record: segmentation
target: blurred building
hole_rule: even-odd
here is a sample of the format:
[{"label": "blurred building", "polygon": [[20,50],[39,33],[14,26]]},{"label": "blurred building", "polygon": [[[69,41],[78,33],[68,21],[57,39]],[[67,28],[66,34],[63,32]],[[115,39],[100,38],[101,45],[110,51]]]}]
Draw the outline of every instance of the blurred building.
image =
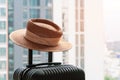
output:
[{"label": "blurred building", "polygon": [[[103,25],[102,20],[103,22],[102,15],[102,0],[52,0],[0,0],[0,80],[12,80],[13,73],[16,68],[25,66],[27,64],[27,60],[28,50],[14,44],[9,40],[8,36],[12,31],[26,27],[27,20],[31,18],[41,18],[50,19],[52,20],[62,28],[64,34],[63,38],[70,42],[71,42],[73,47],[69,51],[59,52],[55,52],[53,56],[53,61],[59,61],[65,64],[71,64],[84,68],[86,72],[86,79],[95,80],[103,80],[103,60],[104,50],[103,29]],[[34,59],[33,63],[47,62],[47,52],[33,51],[34,56],[33,61]]]},{"label": "blurred building", "polygon": [[[13,80],[12,78],[14,70],[19,67],[22,67],[26,65],[28,60],[27,58],[28,52],[28,50],[14,44],[13,43],[12,41],[8,39],[8,35],[13,31],[18,29],[25,28],[27,23],[28,19],[33,18],[43,18],[52,20],[59,25],[62,29],[64,34],[63,38],[68,41],[72,43],[73,46],[71,50],[67,51],[54,53],[53,58],[54,61],[59,61],[63,63],[64,64],[71,64],[84,68],[84,34],[84,0],[0,0],[0,80]],[[34,56],[33,61],[34,59],[33,63],[47,62],[47,52],[33,51]]]},{"label": "blurred building", "polygon": [[[28,50],[26,49],[24,49],[16,45],[14,45],[12,41],[8,39],[8,35],[13,31],[21,28],[25,28],[26,26],[27,20],[31,18],[44,18],[53,20],[52,19],[53,12],[52,6],[53,8],[52,0],[0,0],[0,80],[13,80],[12,75],[13,77],[13,73],[16,68],[25,66],[27,64],[27,60]],[[38,63],[47,61],[47,53],[45,52],[33,51],[34,57],[34,63]]]},{"label": "blurred building", "polygon": [[[64,38],[74,44],[72,44],[73,46],[72,51],[69,51],[69,53],[65,52],[64,53],[63,58],[63,62],[66,63],[70,63],[80,67],[84,68],[84,0],[67,0],[69,1],[62,0],[62,26],[64,33]],[[69,55],[72,54],[74,55]]]},{"label": "blurred building", "polygon": [[[12,27],[11,25],[12,31],[15,30],[23,28],[25,28],[27,23],[28,19],[33,18],[44,18],[53,20],[52,19],[52,13],[53,15],[52,10],[53,10],[52,7],[53,7],[52,0],[9,0],[12,2],[10,3],[9,1],[9,3],[13,8],[13,10],[8,9],[12,12],[9,14],[10,16],[9,16],[8,21],[10,17],[10,22],[11,20],[10,24],[12,25],[13,23],[13,25]],[[11,77],[13,74],[13,72],[16,68],[26,66],[27,63],[28,65],[28,49],[23,48],[14,44],[10,41],[13,44],[9,45],[9,48],[11,48],[11,53],[10,55],[10,50],[9,53],[9,60],[13,61],[8,63],[10,64],[9,68],[9,79],[12,80],[12,77]],[[33,63],[37,63],[46,62],[47,60],[47,52],[33,51]],[[8,24],[9,28],[11,27]],[[14,15],[12,16],[11,16],[12,14]],[[10,57],[11,54],[12,56]]]},{"label": "blurred building", "polygon": [[0,80],[4,80],[8,79],[8,34],[7,36],[8,32],[8,28],[7,25],[8,27],[7,21],[8,23],[8,18],[7,13],[8,15],[7,1],[5,0],[0,0]]}]

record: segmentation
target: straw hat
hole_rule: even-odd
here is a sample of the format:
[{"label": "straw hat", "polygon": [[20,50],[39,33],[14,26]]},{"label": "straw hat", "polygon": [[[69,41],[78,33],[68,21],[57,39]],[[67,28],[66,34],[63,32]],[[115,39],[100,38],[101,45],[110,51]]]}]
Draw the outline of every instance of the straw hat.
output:
[{"label": "straw hat", "polygon": [[54,23],[51,21],[44,19],[30,19],[27,24],[27,25],[26,29],[22,29],[18,30],[15,31],[10,34],[10,39],[16,44],[25,48],[36,50],[45,51],[50,52],[48,51],[56,52],[60,51],[64,51],[68,50],[72,47],[70,43],[65,41],[65,40],[62,39],[62,35],[63,35],[62,31],[59,26]]}]

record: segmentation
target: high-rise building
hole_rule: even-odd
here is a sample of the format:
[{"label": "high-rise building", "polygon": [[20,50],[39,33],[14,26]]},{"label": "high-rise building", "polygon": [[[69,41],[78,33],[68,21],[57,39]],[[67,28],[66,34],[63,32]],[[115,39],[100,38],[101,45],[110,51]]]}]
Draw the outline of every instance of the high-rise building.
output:
[{"label": "high-rise building", "polygon": [[[71,63],[70,59],[73,57],[74,57],[74,61],[73,59],[74,62],[71,64],[73,64],[80,67],[84,68],[84,0],[67,0],[69,1],[61,0],[63,1],[62,4],[62,26],[64,33],[64,38],[69,41],[70,39],[74,41],[71,42],[75,44],[73,44],[73,49],[74,49],[71,54],[75,54],[71,56],[68,55],[71,55],[65,52],[64,53],[63,58],[63,62],[66,63]],[[72,23],[69,22],[72,21]],[[71,23],[72,25],[72,26],[70,25]],[[72,8],[71,6],[72,4]],[[72,24],[73,23],[75,24]]]},{"label": "high-rise building", "polygon": [[[5,80],[12,80],[13,78],[12,79],[14,68],[14,46],[12,41],[10,40],[8,40],[8,76],[9,74],[8,79]],[[7,7],[8,11],[8,37],[9,35],[14,29],[14,0],[8,0],[8,9]]]},{"label": "high-rise building", "polygon": [[[27,23],[28,19],[33,18],[44,18],[53,20],[52,19],[52,0],[25,0],[17,1],[19,0],[14,0],[14,29],[17,30],[15,29],[25,28]],[[21,64],[25,65],[27,63],[27,59],[28,51],[27,49],[24,49],[21,47],[14,45],[14,58],[16,62],[14,62],[14,69],[18,67],[19,65],[19,67],[22,66]],[[46,52],[34,51],[33,50],[34,57],[34,59],[33,57],[35,63],[39,62],[40,61],[44,62],[48,59],[44,58],[46,59],[43,58],[47,56],[47,53]],[[19,61],[18,59],[18,55],[20,59]],[[45,53],[43,54],[40,53]]]},{"label": "high-rise building", "polygon": [[[53,3],[52,5],[52,0],[14,0],[14,9],[13,13],[14,11],[13,15],[14,13],[13,22],[14,20],[13,25],[14,25],[13,28],[15,30],[23,28],[25,28],[28,20],[32,18],[43,18],[52,20],[52,12],[53,8],[52,10]],[[12,70],[13,72],[16,68],[21,67],[26,66],[26,65],[28,61],[28,49],[26,49],[16,45],[14,45],[13,48],[13,58],[14,56],[13,64],[12,66],[14,70]],[[37,63],[46,62],[47,60],[47,52],[45,52],[37,51],[33,50],[33,63]]]},{"label": "high-rise building", "polygon": [[75,0],[75,23],[76,25],[75,30],[76,34],[75,32],[75,37],[76,43],[75,41],[76,49],[76,53],[75,51],[76,55],[76,62],[75,60],[76,64],[76,65],[81,66],[83,69],[84,67],[84,39],[85,41],[84,36],[85,36],[84,31],[84,0]]},{"label": "high-rise building", "polygon": [[8,44],[7,46],[8,42],[8,34],[7,36],[8,32],[8,26],[7,28],[8,23],[7,25],[8,19],[7,20],[8,15],[7,17],[8,12],[7,9],[8,11],[7,5],[7,1],[5,0],[0,0],[0,80],[4,80],[8,79]]}]

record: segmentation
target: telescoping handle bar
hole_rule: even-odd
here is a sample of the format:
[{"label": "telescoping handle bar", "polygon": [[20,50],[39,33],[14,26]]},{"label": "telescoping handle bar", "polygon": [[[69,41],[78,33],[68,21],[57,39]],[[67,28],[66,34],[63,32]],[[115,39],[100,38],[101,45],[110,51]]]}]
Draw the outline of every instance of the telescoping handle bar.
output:
[{"label": "telescoping handle bar", "polygon": [[[32,65],[33,63],[33,50],[32,49],[28,49],[28,65]],[[53,58],[53,52],[48,52],[48,62],[52,62]]]}]

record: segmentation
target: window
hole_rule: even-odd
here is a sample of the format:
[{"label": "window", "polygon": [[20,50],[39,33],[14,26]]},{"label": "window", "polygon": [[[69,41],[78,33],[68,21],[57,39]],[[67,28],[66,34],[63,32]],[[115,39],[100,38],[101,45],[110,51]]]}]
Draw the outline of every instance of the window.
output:
[{"label": "window", "polygon": [[10,71],[13,71],[14,69],[14,61],[10,59],[9,62],[9,67]]},{"label": "window", "polygon": [[52,9],[46,9],[46,18],[48,19],[52,19]]},{"label": "window", "polygon": [[6,80],[6,75],[4,74],[0,74],[0,80]]},{"label": "window", "polygon": [[0,0],[0,5],[1,3],[4,4],[5,2],[5,0]]},{"label": "window", "polygon": [[84,32],[84,22],[82,20],[80,23],[80,31],[83,32]]},{"label": "window", "polygon": [[6,15],[6,11],[5,8],[0,8],[0,16],[5,16]]},{"label": "window", "polygon": [[76,37],[75,41],[76,39],[76,43],[77,47],[79,43],[79,38],[77,33],[75,37]]},{"label": "window", "polygon": [[0,21],[0,30],[3,29],[5,29],[6,25],[5,21]]},{"label": "window", "polygon": [[79,60],[81,61],[80,64],[81,62],[81,67],[84,68],[84,59]]},{"label": "window", "polygon": [[13,77],[10,77],[13,76],[14,73],[13,72],[9,72],[9,80],[13,80]]},{"label": "window", "polygon": [[8,12],[8,31],[10,34],[13,30],[13,26],[14,24],[13,25],[14,20],[13,16],[14,17],[13,13],[14,14],[12,9],[9,9]]},{"label": "window", "polygon": [[0,61],[0,70],[5,70],[6,68],[6,62],[4,61]]},{"label": "window", "polygon": [[85,39],[84,41],[84,35],[82,33],[80,36],[80,41],[81,45],[85,45],[84,44]]},{"label": "window", "polygon": [[26,9],[23,11],[23,18],[26,19],[28,18],[28,13]]},{"label": "window", "polygon": [[9,32],[10,34],[13,30],[13,27],[9,27],[8,30],[9,28]]},{"label": "window", "polygon": [[12,55],[13,57],[13,47],[10,46],[8,50],[9,50],[9,55]]},{"label": "window", "polygon": [[40,0],[30,0],[30,2],[29,0],[30,4],[29,2],[30,6],[40,6]]},{"label": "window", "polygon": [[27,6],[27,0],[23,0],[23,5],[26,6]]},{"label": "window", "polygon": [[6,56],[6,48],[0,48],[0,57],[5,56]]},{"label": "window", "polygon": [[45,5],[47,6],[51,6],[52,4],[52,0],[46,0]]},{"label": "window", "polygon": [[39,18],[40,16],[40,10],[38,9],[31,9],[29,10],[30,16],[30,18]]},{"label": "window", "polygon": [[82,45],[80,48],[80,56],[83,57],[84,57],[84,47]]},{"label": "window", "polygon": [[[9,9],[13,9],[14,5],[14,0],[8,0],[8,7]],[[26,1],[27,0],[25,0],[25,1]]]},{"label": "window", "polygon": [[6,41],[6,35],[4,34],[0,34],[0,43],[3,42],[5,43]]},{"label": "window", "polygon": [[24,29],[27,25],[27,22],[25,20],[23,23],[23,27]]}]

